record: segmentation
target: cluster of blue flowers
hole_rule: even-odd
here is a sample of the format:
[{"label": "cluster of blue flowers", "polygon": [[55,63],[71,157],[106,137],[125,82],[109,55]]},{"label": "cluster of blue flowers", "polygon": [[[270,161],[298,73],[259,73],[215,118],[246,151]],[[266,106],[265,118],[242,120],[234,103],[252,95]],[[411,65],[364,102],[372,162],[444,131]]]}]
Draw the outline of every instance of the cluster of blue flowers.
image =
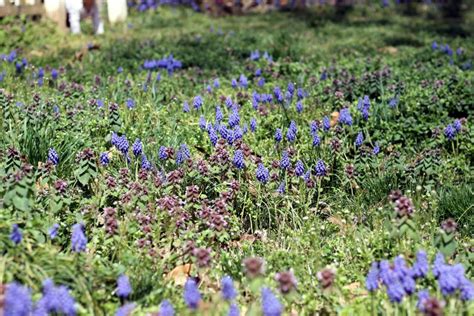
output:
[{"label": "cluster of blue flowers", "polygon": [[144,69],[149,70],[163,69],[167,70],[169,74],[171,74],[178,69],[182,68],[182,62],[174,58],[172,54],[168,56],[158,60],[145,60],[143,66]]},{"label": "cluster of blue flowers", "polygon": [[458,119],[457,119],[451,124],[449,124],[445,127],[444,132],[445,137],[449,140],[453,140],[457,135],[459,133],[462,131],[462,124],[460,120]]},{"label": "cluster of blue flowers", "polygon": [[[366,287],[368,291],[373,292],[377,290],[382,283],[386,288],[386,292],[391,302],[398,303],[402,302],[403,298],[414,294],[417,290],[416,280],[427,277],[430,269],[427,254],[423,251],[419,251],[416,256],[416,260],[410,268],[403,257],[399,256],[394,259],[392,264],[386,260],[378,262],[373,262],[366,278]],[[467,278],[464,273],[464,269],[460,263],[453,266],[445,264],[444,257],[440,252],[434,261],[432,270],[432,274],[437,278],[439,287],[443,296],[453,295],[459,290],[461,300],[466,301],[474,300],[474,285]]]}]

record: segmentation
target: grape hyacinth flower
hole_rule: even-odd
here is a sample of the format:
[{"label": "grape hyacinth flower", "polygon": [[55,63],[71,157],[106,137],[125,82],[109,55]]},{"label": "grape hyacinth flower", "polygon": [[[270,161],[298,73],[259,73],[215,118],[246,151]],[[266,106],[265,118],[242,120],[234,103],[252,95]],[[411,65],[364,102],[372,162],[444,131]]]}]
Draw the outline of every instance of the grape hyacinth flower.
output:
[{"label": "grape hyacinth flower", "polygon": [[198,308],[199,304],[201,301],[201,295],[198,288],[196,281],[193,279],[189,278],[186,282],[184,288],[184,300],[186,304],[189,309],[195,310]]},{"label": "grape hyacinth flower", "polygon": [[201,130],[206,130],[207,123],[205,118],[204,115],[201,115],[199,121],[199,126]]},{"label": "grape hyacinth flower", "polygon": [[203,103],[203,100],[201,96],[199,95],[198,95],[194,97],[193,102],[193,107],[198,110],[202,107]]},{"label": "grape hyacinth flower", "polygon": [[394,97],[390,99],[388,104],[391,109],[392,107],[392,109],[396,107],[398,105],[399,101],[398,97]]},{"label": "grape hyacinth flower", "polygon": [[233,89],[237,88],[237,80],[236,79],[232,79],[231,84],[232,88],[235,88]]},{"label": "grape hyacinth flower", "polygon": [[218,88],[220,87],[220,83],[218,78],[215,78],[213,82],[213,84],[214,88]]},{"label": "grape hyacinth flower", "polygon": [[71,316],[76,316],[77,310],[74,298],[70,294],[68,288],[65,286],[55,286],[54,282],[50,279],[43,280],[43,294],[41,298],[37,303],[35,308],[34,315],[61,314]]},{"label": "grape hyacinth flower", "polygon": [[132,151],[136,158],[137,157],[141,155],[143,150],[143,146],[141,141],[138,137],[133,144],[132,147]]},{"label": "grape hyacinth flower", "polygon": [[269,178],[269,172],[267,168],[261,163],[259,163],[256,170],[256,174],[257,180],[264,184],[265,184],[268,182]]},{"label": "grape hyacinth flower", "polygon": [[132,292],[131,284],[130,283],[129,278],[125,275],[123,274],[118,277],[117,282],[117,295],[121,300],[128,298]]},{"label": "grape hyacinth flower", "polygon": [[30,290],[25,286],[19,284],[19,283],[14,282],[6,285],[6,290],[3,302],[3,311],[5,316],[11,315],[12,316],[27,316],[31,315],[32,307],[32,303]]},{"label": "grape hyacinth flower", "polygon": [[265,81],[264,77],[260,77],[260,78],[257,83],[259,87],[263,87],[265,85]]},{"label": "grape hyacinth flower", "polygon": [[181,144],[179,149],[176,155],[176,164],[180,165],[181,164],[185,161],[191,158],[190,152],[189,149],[186,144]]},{"label": "grape hyacinth flower", "polygon": [[57,237],[59,228],[59,224],[55,223],[57,224],[53,224],[53,226],[48,230],[48,234],[51,240],[55,239]]},{"label": "grape hyacinth flower", "polygon": [[283,305],[279,302],[278,298],[274,295],[270,289],[266,288],[262,288],[261,292],[262,300],[262,312],[264,316],[280,316],[283,312]]},{"label": "grape hyacinth flower", "polygon": [[312,145],[314,147],[319,147],[321,142],[321,140],[318,134],[316,132],[313,136]]},{"label": "grape hyacinth flower", "polygon": [[416,260],[412,267],[412,276],[415,278],[424,278],[427,274],[429,269],[429,265],[426,252],[422,251],[419,251],[416,256]]},{"label": "grape hyacinth flower", "polygon": [[73,252],[82,252],[86,250],[87,242],[87,238],[84,232],[84,224],[80,223],[79,223],[72,225],[72,233],[71,237],[72,249]]},{"label": "grape hyacinth flower", "polygon": [[282,181],[279,185],[276,191],[277,191],[277,193],[281,194],[281,195],[285,193],[286,192],[285,185],[286,185],[284,181]]},{"label": "grape hyacinth flower", "polygon": [[292,96],[295,90],[295,87],[293,83],[291,82],[289,82],[287,86],[287,92],[289,92]]},{"label": "grape hyacinth flower", "polygon": [[321,177],[325,176],[327,172],[326,167],[326,166],[323,160],[319,159],[316,164],[315,169],[316,176]]},{"label": "grape hyacinth flower", "polygon": [[107,152],[103,152],[100,154],[100,158],[99,158],[101,165],[105,166],[109,164],[110,163],[110,159],[108,154]]},{"label": "grape hyacinth flower", "polygon": [[293,121],[291,121],[286,136],[288,141],[290,142],[294,142],[296,138],[297,132],[297,127],[295,122]]},{"label": "grape hyacinth flower", "polygon": [[355,142],[355,146],[358,147],[359,147],[363,144],[364,140],[364,136],[362,132],[359,132],[357,135]]},{"label": "grape hyacinth flower", "polygon": [[300,100],[304,99],[307,95],[307,94],[302,88],[298,88],[297,91],[297,96],[298,100]]},{"label": "grape hyacinth flower", "polygon": [[169,301],[165,299],[165,300],[162,301],[160,305],[159,316],[173,316],[175,315],[175,311],[172,305]]},{"label": "grape hyacinth flower", "polygon": [[323,130],[325,131],[329,131],[331,127],[331,125],[330,120],[328,116],[324,116],[322,121],[323,123]]},{"label": "grape hyacinth flower", "polygon": [[248,84],[248,81],[246,76],[242,74],[241,74],[239,78],[239,85],[244,88],[247,88]]},{"label": "grape hyacinth flower", "polygon": [[291,167],[291,165],[288,152],[286,151],[287,150],[283,151],[281,160],[280,161],[280,168],[284,170],[285,170]]},{"label": "grape hyacinth flower", "polygon": [[379,273],[378,262],[373,262],[366,278],[366,289],[370,292],[372,292],[379,288]]},{"label": "grape hyacinth flower", "polygon": [[54,165],[58,165],[59,161],[59,157],[55,149],[53,148],[49,148],[48,153],[48,161],[49,161]]},{"label": "grape hyacinth flower", "polygon": [[462,124],[460,120],[458,119],[456,119],[453,123],[453,125],[452,125],[456,132],[457,133],[461,132],[462,128]]},{"label": "grape hyacinth flower", "polygon": [[115,316],[128,316],[132,315],[132,313],[136,306],[135,303],[128,303],[124,305],[123,305],[116,310]]},{"label": "grape hyacinth flower", "polygon": [[380,147],[377,142],[376,142],[372,152],[374,156],[375,155],[378,155],[380,151]]},{"label": "grape hyacinth flower", "polygon": [[227,316],[240,316],[240,312],[238,306],[235,304],[231,304],[229,308],[229,310],[227,314]]},{"label": "grape hyacinth flower", "polygon": [[151,170],[152,166],[148,159],[147,158],[145,154],[142,154],[141,163],[141,168],[144,170]]},{"label": "grape hyacinth flower", "polygon": [[420,290],[417,294],[418,299],[417,306],[418,310],[422,312],[426,311],[425,310],[424,305],[427,299],[428,300],[430,296],[428,290]]},{"label": "grape hyacinth flower", "polygon": [[237,109],[235,107],[229,117],[228,124],[230,128],[232,128],[240,124],[240,117]]},{"label": "grape hyacinth flower", "polygon": [[342,124],[345,124],[349,126],[352,126],[353,122],[353,120],[350,112],[348,108],[344,108],[340,110],[339,117],[338,121]]},{"label": "grape hyacinth flower", "polygon": [[58,70],[53,68],[51,71],[51,76],[53,80],[56,80],[58,77]]},{"label": "grape hyacinth flower", "polygon": [[280,142],[282,141],[282,130],[278,128],[277,127],[275,134],[274,139],[275,137],[275,141],[279,143]]},{"label": "grape hyacinth flower", "polygon": [[10,239],[15,245],[19,245],[23,238],[22,233],[17,223],[12,225],[12,230],[10,234]]},{"label": "grape hyacinth flower", "polygon": [[257,122],[255,118],[252,118],[250,122],[250,130],[254,133],[256,130],[257,126]]},{"label": "grape hyacinth flower", "polygon": [[448,124],[445,129],[444,132],[445,137],[450,141],[454,139],[457,133],[455,128],[454,128],[452,124]]},{"label": "grape hyacinth flower", "polygon": [[126,101],[127,108],[129,109],[133,109],[135,106],[135,101],[133,99],[129,98]]},{"label": "grape hyacinth flower", "polygon": [[222,110],[220,106],[216,106],[215,113],[215,121],[217,122],[221,122],[223,120],[224,116],[222,112]]},{"label": "grape hyacinth flower", "polygon": [[183,104],[183,112],[186,113],[190,112],[190,110],[189,103],[186,101],[184,101]]},{"label": "grape hyacinth flower", "polygon": [[431,46],[433,50],[437,50],[438,49],[438,45],[436,41],[433,41]]},{"label": "grape hyacinth flower", "polygon": [[299,114],[300,113],[303,111],[303,105],[301,101],[298,101],[296,104],[296,110]]},{"label": "grape hyacinth flower", "polygon": [[295,172],[296,176],[300,177],[301,176],[304,174],[305,170],[303,162],[300,160],[298,160],[295,165]]},{"label": "grape hyacinth flower", "polygon": [[234,287],[232,278],[229,276],[224,276],[221,281],[221,288],[222,298],[225,300],[230,301],[234,300],[237,295],[237,293]]},{"label": "grape hyacinth flower", "polygon": [[213,146],[217,146],[216,145],[218,141],[219,137],[217,133],[213,127],[211,127],[208,132],[209,138]]},{"label": "grape hyacinth flower", "polygon": [[245,168],[244,156],[242,150],[236,150],[234,154],[233,162],[235,167],[240,170],[241,170]]}]

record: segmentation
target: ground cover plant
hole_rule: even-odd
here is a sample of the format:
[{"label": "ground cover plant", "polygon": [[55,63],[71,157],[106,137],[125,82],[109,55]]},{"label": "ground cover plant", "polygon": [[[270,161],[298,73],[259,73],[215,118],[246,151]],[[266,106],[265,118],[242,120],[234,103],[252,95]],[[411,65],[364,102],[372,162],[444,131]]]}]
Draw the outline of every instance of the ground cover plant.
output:
[{"label": "ground cover plant", "polygon": [[0,20],[0,95],[1,117],[0,156],[0,307],[5,315],[376,315],[471,315],[473,310],[474,218],[473,160],[474,156],[473,12],[467,7],[461,20],[444,19],[438,7],[423,4],[409,8],[418,14],[408,16],[406,7],[375,3],[342,11],[325,5],[303,12],[284,12],[215,18],[182,7],[132,8],[128,23],[107,29],[103,37],[92,37],[92,25],[84,24],[85,35],[73,37],[58,32],[51,23],[20,18]]}]

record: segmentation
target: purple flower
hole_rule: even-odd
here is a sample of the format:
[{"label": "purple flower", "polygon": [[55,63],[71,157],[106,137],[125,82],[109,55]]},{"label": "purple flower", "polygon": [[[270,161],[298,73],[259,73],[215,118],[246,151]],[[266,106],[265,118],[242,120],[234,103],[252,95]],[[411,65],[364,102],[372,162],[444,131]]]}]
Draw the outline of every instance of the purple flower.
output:
[{"label": "purple flower", "polygon": [[429,263],[427,257],[426,252],[422,251],[419,251],[416,256],[416,260],[412,267],[412,273],[413,277],[418,278],[422,278],[426,276],[428,272],[429,268]]},{"label": "purple flower", "polygon": [[52,69],[51,72],[51,76],[53,80],[56,80],[58,77],[58,73],[57,69]]},{"label": "purple flower", "polygon": [[136,307],[135,303],[128,303],[124,305],[123,305],[119,308],[117,310],[115,314],[115,316],[130,316],[135,308]]},{"label": "purple flower", "polygon": [[236,150],[234,154],[233,163],[236,168],[241,170],[245,168],[244,156],[242,151],[240,150]]},{"label": "purple flower", "polygon": [[329,131],[331,127],[330,120],[328,116],[324,116],[322,121],[323,123],[323,130],[325,131]]},{"label": "purple flower", "polygon": [[122,299],[125,299],[129,297],[129,296],[132,292],[132,290],[129,279],[126,275],[123,274],[119,276],[117,280],[117,296]]},{"label": "purple flower", "polygon": [[240,124],[240,117],[237,109],[235,107],[229,117],[228,124],[230,128],[232,128]]},{"label": "purple flower", "polygon": [[52,240],[56,238],[58,233],[59,227],[60,227],[59,224],[55,223],[57,224],[55,224],[48,230],[48,234],[50,238],[51,240],[52,238]]},{"label": "purple flower", "polygon": [[348,108],[344,108],[340,110],[339,117],[338,121],[342,124],[346,124],[346,125],[350,126],[353,124],[353,120],[350,112]]},{"label": "purple flower", "polygon": [[297,91],[297,96],[298,100],[301,100],[307,96],[307,94],[302,88],[298,88]]},{"label": "purple flower", "polygon": [[456,119],[453,124],[453,126],[456,131],[456,133],[457,133],[461,132],[462,128],[462,124],[460,120],[458,119]]},{"label": "purple flower", "polygon": [[274,139],[275,137],[275,141],[279,143],[280,142],[282,141],[282,130],[278,128],[277,127],[275,134]]},{"label": "purple flower", "polygon": [[216,106],[215,115],[215,120],[216,122],[220,122],[222,121],[224,117],[220,106]]},{"label": "purple flower", "polygon": [[189,149],[186,144],[181,144],[176,155],[176,164],[180,165],[181,164],[185,161],[191,158],[191,157]]},{"label": "purple flower", "polygon": [[229,310],[227,316],[240,316],[240,312],[238,306],[235,304],[231,304],[229,308]]},{"label": "purple flower", "polygon": [[288,169],[291,166],[289,156],[287,151],[283,151],[281,160],[280,161],[280,168],[284,170]]},{"label": "purple flower", "polygon": [[436,41],[433,41],[431,46],[433,50],[437,50],[438,49],[438,45]]},{"label": "purple flower", "polygon": [[364,140],[364,136],[362,132],[359,132],[357,135],[355,142],[355,146],[358,147],[359,147],[363,144]]},{"label": "purple flower", "polygon": [[298,160],[295,165],[295,172],[296,176],[300,177],[301,176],[304,174],[305,170],[303,162],[300,160]]},{"label": "purple flower", "polygon": [[313,136],[313,140],[312,143],[313,147],[319,147],[321,142],[319,135],[316,132]]},{"label": "purple flower", "polygon": [[77,252],[82,252],[86,250],[87,242],[87,238],[84,232],[84,224],[80,223],[79,223],[72,225],[72,232],[71,239],[72,247],[72,251]]},{"label": "purple flower", "polygon": [[62,314],[70,316],[73,316],[77,314],[74,298],[70,294],[68,288],[65,286],[55,286],[54,282],[50,279],[46,279],[43,283],[43,295],[41,299],[37,302],[34,314],[37,315],[47,315],[51,313],[56,314]]},{"label": "purple flower", "polygon": [[59,157],[57,153],[54,148],[49,148],[48,153],[48,161],[55,165],[58,165],[59,161]]},{"label": "purple flower", "polygon": [[143,150],[143,146],[141,140],[137,138],[133,144],[132,147],[132,151],[136,158],[142,154]]},{"label": "purple flower", "polygon": [[260,77],[260,79],[259,79],[257,84],[258,84],[259,87],[263,87],[265,85],[265,81],[264,77]]},{"label": "purple flower", "polygon": [[395,303],[400,303],[405,295],[405,291],[402,284],[398,281],[397,281],[387,285],[387,294],[389,298],[392,303],[397,302]]},{"label": "purple flower", "polygon": [[12,230],[10,234],[10,240],[16,245],[17,245],[21,242],[23,237],[22,234],[22,233],[17,223],[12,225]]},{"label": "purple flower", "polygon": [[184,101],[183,104],[183,111],[184,113],[188,113],[190,111],[189,104],[187,101]]},{"label": "purple flower", "polygon": [[303,106],[301,101],[298,101],[296,104],[296,110],[299,114],[300,113],[303,111]]},{"label": "purple flower", "polygon": [[248,81],[246,76],[242,74],[241,74],[239,78],[239,85],[244,88],[247,88],[248,84]]},{"label": "purple flower", "polygon": [[256,174],[257,180],[264,184],[265,184],[268,182],[269,178],[269,172],[267,168],[261,163],[259,163],[256,170]]},{"label": "purple flower", "polygon": [[374,156],[375,155],[378,155],[380,151],[380,147],[377,142],[376,142],[372,152]]},{"label": "purple flower", "polygon": [[217,78],[215,78],[213,82],[214,89],[215,88],[219,88],[220,86],[219,79]]},{"label": "purple flower", "polygon": [[193,310],[197,309],[201,300],[201,295],[198,288],[195,280],[190,278],[186,281],[184,288],[184,300],[186,304],[189,308]]},{"label": "purple flower", "polygon": [[278,192],[276,193],[283,194],[286,192],[285,185],[286,185],[284,181],[282,181],[279,185],[276,191]]},{"label": "purple flower", "polygon": [[152,166],[148,159],[147,158],[145,154],[142,154],[141,164],[141,168],[144,170],[151,170]]},{"label": "purple flower", "polygon": [[445,264],[445,259],[442,253],[437,253],[434,260],[433,265],[432,271],[434,276],[437,278],[438,278],[441,273],[441,271],[443,268]]},{"label": "purple flower", "polygon": [[263,71],[259,68],[257,69],[256,70],[254,74],[257,78],[258,77],[261,76],[262,72]]},{"label": "purple flower", "polygon": [[199,95],[198,95],[194,97],[193,102],[193,107],[198,110],[199,109],[203,106],[203,100],[201,96]]},{"label": "purple flower", "polygon": [[207,125],[206,119],[205,119],[204,115],[201,115],[199,121],[199,126],[201,130],[205,130]]},{"label": "purple flower", "polygon": [[257,122],[255,118],[252,118],[250,122],[250,130],[253,132],[255,132],[257,127]]},{"label": "purple flower", "polygon": [[398,97],[394,97],[390,99],[389,100],[389,104],[388,102],[389,107],[393,109],[394,108],[398,105],[399,101]]},{"label": "purple flower", "polygon": [[366,289],[371,292],[375,291],[379,286],[379,273],[378,262],[373,262],[366,278]]},{"label": "purple flower", "polygon": [[264,316],[280,316],[283,312],[283,307],[282,305],[274,294],[273,294],[271,290],[267,288],[262,288],[261,292],[262,298],[262,311]]},{"label": "purple flower", "polygon": [[235,88],[233,89],[237,88],[237,80],[236,79],[232,79],[231,84],[232,88]]},{"label": "purple flower", "polygon": [[460,288],[461,296],[461,300],[466,301],[470,301],[474,300],[474,284],[471,282],[465,277],[463,277],[461,281]]},{"label": "purple flower", "polygon": [[226,107],[230,109],[230,108],[234,107],[232,106],[234,105],[232,100],[230,96],[228,96],[227,98],[226,96],[225,103]]},{"label": "purple flower", "polygon": [[455,128],[454,128],[452,124],[448,124],[444,130],[444,134],[447,139],[449,140],[453,140],[455,137],[457,133]]},{"label": "purple flower", "polygon": [[282,103],[284,99],[283,96],[283,94],[280,88],[280,86],[279,88],[278,86],[274,88],[274,93],[276,100],[280,103]]},{"label": "purple flower", "polygon": [[418,298],[417,307],[421,312],[424,312],[425,310],[424,305],[426,300],[430,298],[429,291],[427,290],[420,290],[417,294]]},{"label": "purple flower", "polygon": [[305,182],[308,182],[310,180],[311,176],[311,171],[309,170],[304,174],[303,178]]},{"label": "purple flower", "polygon": [[168,159],[168,157],[167,148],[164,146],[160,146],[159,151],[158,153],[159,157],[160,160],[164,160]]},{"label": "purple flower", "polygon": [[173,307],[171,303],[167,300],[166,299],[162,301],[160,305],[159,316],[174,316],[175,312]]},{"label": "purple flower", "polygon": [[107,152],[102,152],[100,155],[100,159],[99,157],[100,162],[103,166],[108,165],[110,161],[109,156]]},{"label": "purple flower", "polygon": [[234,287],[232,278],[229,276],[224,276],[221,281],[221,291],[223,299],[226,300],[230,301],[234,299],[237,295],[236,291]]},{"label": "purple flower", "polygon": [[291,82],[289,82],[287,86],[287,92],[289,92],[292,96],[295,90],[295,87],[293,83]]},{"label": "purple flower", "polygon": [[287,139],[289,142],[293,142],[296,138],[297,132],[297,127],[295,122],[293,121],[291,121],[286,135]]},{"label": "purple flower", "polygon": [[31,315],[32,305],[30,290],[25,286],[20,285],[19,283],[13,282],[6,285],[6,291],[3,303],[4,303],[4,309],[3,311],[5,316],[27,316]]},{"label": "purple flower", "polygon": [[219,137],[214,128],[212,127],[211,126],[208,132],[209,138],[213,146],[217,146],[216,145],[218,141]]},{"label": "purple flower", "polygon": [[129,98],[126,101],[127,108],[129,109],[133,109],[135,106],[135,101],[133,99]]},{"label": "purple flower", "polygon": [[326,166],[323,160],[319,159],[316,164],[315,169],[316,176],[321,177],[325,176],[327,172],[326,167]]}]

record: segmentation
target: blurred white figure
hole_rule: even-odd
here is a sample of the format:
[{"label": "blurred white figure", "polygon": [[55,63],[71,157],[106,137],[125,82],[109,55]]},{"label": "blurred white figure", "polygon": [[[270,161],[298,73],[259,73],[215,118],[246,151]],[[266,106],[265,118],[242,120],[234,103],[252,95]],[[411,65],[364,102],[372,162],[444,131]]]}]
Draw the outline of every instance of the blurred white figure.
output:
[{"label": "blurred white figure", "polygon": [[104,25],[100,17],[101,0],[66,0],[65,3],[66,8],[69,18],[70,27],[73,34],[77,34],[81,33],[80,24],[81,18],[85,18],[91,16],[93,20],[94,30],[96,34],[104,34]]}]

